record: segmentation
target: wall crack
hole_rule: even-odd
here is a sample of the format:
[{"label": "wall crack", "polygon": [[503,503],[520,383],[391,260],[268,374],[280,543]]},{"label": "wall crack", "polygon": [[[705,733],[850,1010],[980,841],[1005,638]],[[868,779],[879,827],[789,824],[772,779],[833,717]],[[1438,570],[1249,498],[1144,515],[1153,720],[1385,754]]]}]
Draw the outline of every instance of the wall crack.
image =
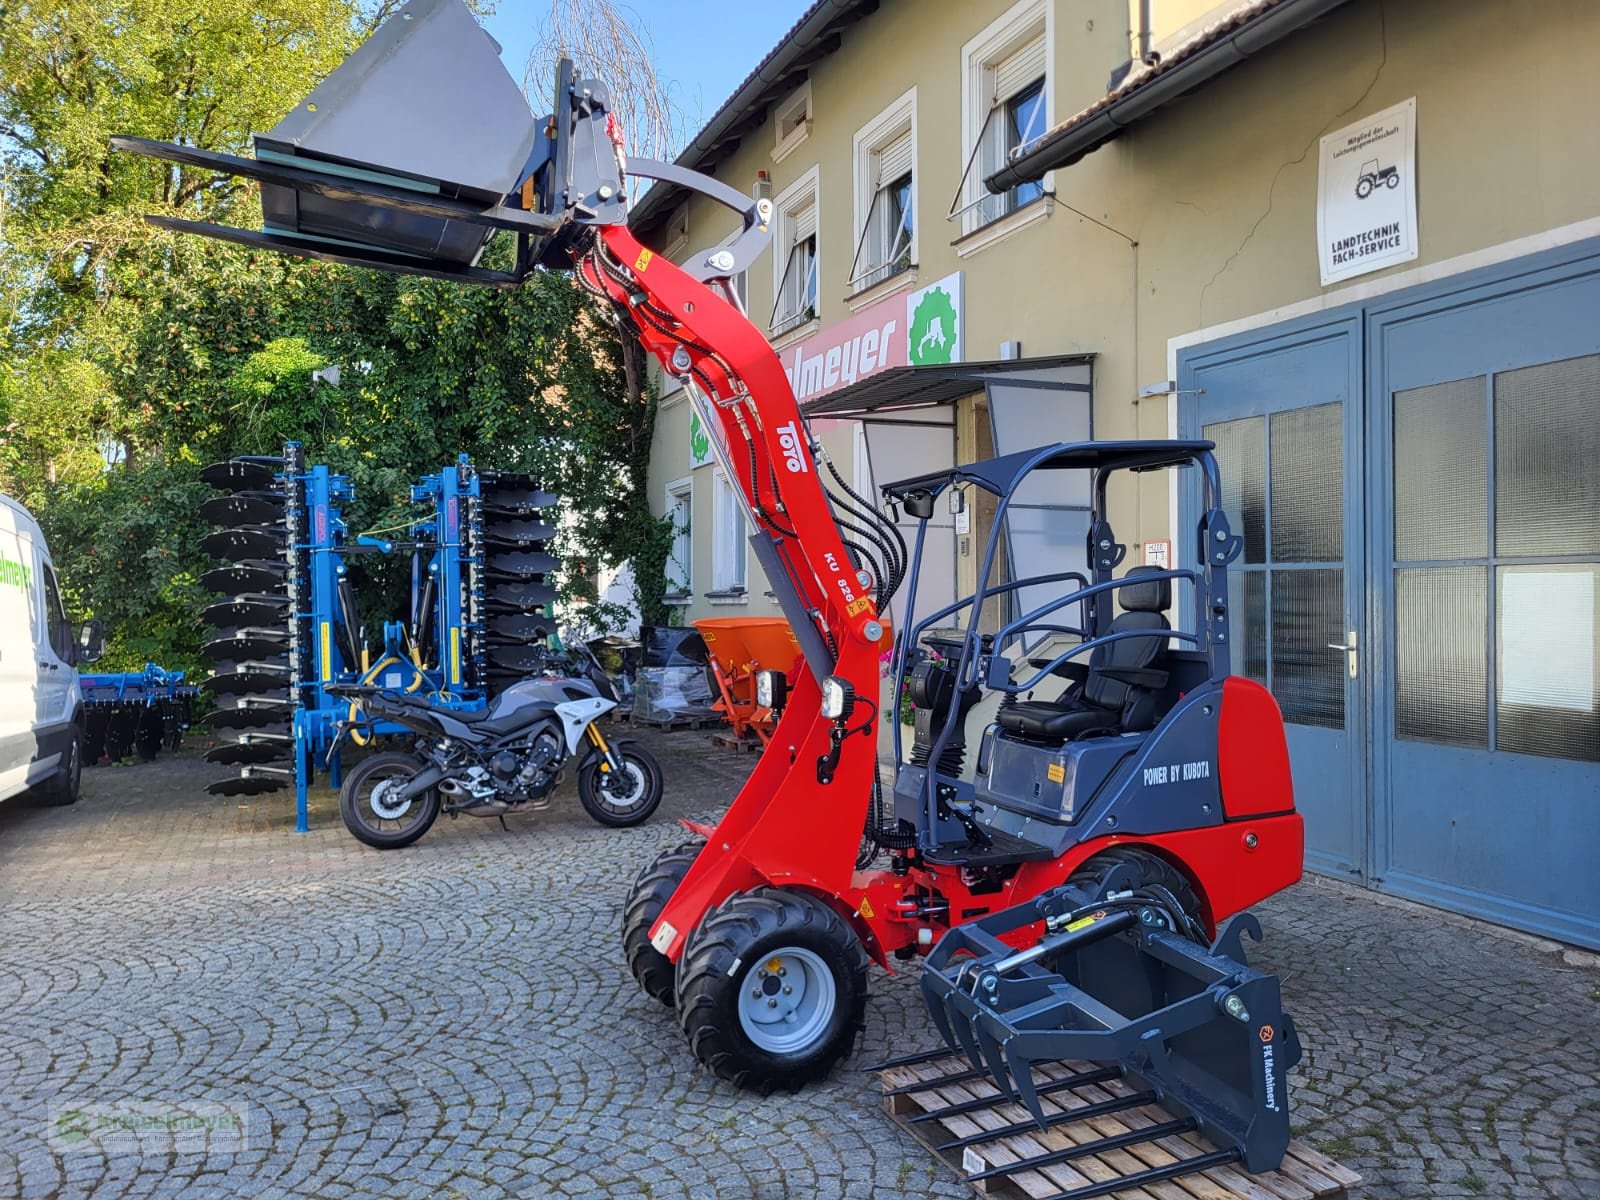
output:
[{"label": "wall crack", "polygon": [[1199,297],[1199,327],[1205,327],[1204,304],[1208,291],[1236,261],[1274,210],[1276,188],[1285,171],[1304,162],[1323,136],[1339,122],[1364,104],[1375,88],[1387,63],[1388,52],[1385,1],[1379,0],[1378,11],[1380,30],[1380,44],[1379,59],[1371,79],[1358,97],[1328,120],[1311,138],[1298,156],[1282,163],[1275,172],[1269,187],[1266,208],[1256,219],[1242,240],[1202,288]]}]

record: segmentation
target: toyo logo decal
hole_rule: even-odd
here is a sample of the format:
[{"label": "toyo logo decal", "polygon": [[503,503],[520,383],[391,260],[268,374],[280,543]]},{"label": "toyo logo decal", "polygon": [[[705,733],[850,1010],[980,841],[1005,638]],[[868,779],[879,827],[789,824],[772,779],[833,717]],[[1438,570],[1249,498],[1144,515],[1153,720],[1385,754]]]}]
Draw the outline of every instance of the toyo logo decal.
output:
[{"label": "toyo logo decal", "polygon": [[804,455],[802,441],[795,422],[791,421],[777,429],[778,440],[783,453],[787,469],[792,473],[804,473],[809,470]]},{"label": "toyo logo decal", "polygon": [[19,561],[11,560],[0,554],[0,585],[16,587],[23,590],[31,590],[33,586],[31,567]]}]

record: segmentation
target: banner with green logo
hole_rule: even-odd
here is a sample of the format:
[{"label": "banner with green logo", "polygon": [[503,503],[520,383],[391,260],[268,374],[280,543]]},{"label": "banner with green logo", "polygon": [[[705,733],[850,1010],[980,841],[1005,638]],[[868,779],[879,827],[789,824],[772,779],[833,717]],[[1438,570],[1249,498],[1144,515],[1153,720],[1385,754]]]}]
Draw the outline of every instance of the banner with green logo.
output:
[{"label": "banner with green logo", "polygon": [[909,294],[906,299],[907,361],[914,366],[949,364],[963,362],[962,331],[962,272],[956,272]]},{"label": "banner with green logo", "polygon": [[712,447],[709,431],[703,426],[698,411],[691,408],[691,420],[689,438],[689,456],[691,469],[706,465],[712,461]]}]

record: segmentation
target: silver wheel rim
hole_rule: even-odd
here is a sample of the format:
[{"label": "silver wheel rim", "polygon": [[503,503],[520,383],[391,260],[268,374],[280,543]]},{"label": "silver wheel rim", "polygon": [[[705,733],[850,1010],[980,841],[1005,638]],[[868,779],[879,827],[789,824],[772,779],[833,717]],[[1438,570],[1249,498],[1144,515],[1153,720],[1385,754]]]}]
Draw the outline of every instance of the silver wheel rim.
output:
[{"label": "silver wheel rim", "polygon": [[610,780],[611,772],[600,773],[595,788],[596,798],[601,807],[613,813],[624,814],[632,811],[642,802],[648,790],[648,781],[644,771],[635,761],[624,759],[624,766],[632,785],[625,795],[619,796],[612,788]]},{"label": "silver wheel rim", "polygon": [[793,1054],[810,1048],[829,1026],[837,1005],[837,987],[831,971],[817,954],[808,949],[790,946],[773,950],[743,974],[739,987],[739,1020],[744,1033],[757,1048],[773,1054]]},{"label": "silver wheel rim", "polygon": [[405,778],[393,777],[380,780],[374,787],[368,798],[368,803],[374,814],[383,820],[397,820],[403,817],[412,806],[413,800],[399,794],[409,780]]}]

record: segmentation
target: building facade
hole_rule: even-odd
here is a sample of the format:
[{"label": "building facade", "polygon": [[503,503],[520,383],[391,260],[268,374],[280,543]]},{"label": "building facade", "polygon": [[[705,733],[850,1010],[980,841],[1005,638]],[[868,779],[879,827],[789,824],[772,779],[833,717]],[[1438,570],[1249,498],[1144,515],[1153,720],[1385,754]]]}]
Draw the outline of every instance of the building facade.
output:
[{"label": "building facade", "polygon": [[[1600,82],[1584,60],[1600,31],[1600,7],[1577,0],[1255,0],[1214,5],[1200,0],[977,0],[959,5],[823,0],[686,150],[682,161],[775,200],[774,242],[741,284],[752,320],[767,330],[833,461],[858,490],[948,463],[1063,439],[1204,436],[1217,442],[1233,522],[1247,544],[1234,578],[1235,670],[1267,682],[1285,712],[1312,867],[1356,882],[1594,947],[1600,940],[1600,467]],[[740,543],[742,517],[677,395],[662,402],[650,482],[654,502],[680,524],[676,581],[687,616],[774,611]],[[1154,475],[1122,482],[1109,500],[1131,560],[1187,562],[1196,496]],[[655,248],[679,258],[732,234],[732,217],[658,187],[638,210],[638,225]],[[1082,561],[1081,498],[1064,487],[1011,542],[1017,559]],[[982,510],[941,522],[951,592],[969,585]]]}]

